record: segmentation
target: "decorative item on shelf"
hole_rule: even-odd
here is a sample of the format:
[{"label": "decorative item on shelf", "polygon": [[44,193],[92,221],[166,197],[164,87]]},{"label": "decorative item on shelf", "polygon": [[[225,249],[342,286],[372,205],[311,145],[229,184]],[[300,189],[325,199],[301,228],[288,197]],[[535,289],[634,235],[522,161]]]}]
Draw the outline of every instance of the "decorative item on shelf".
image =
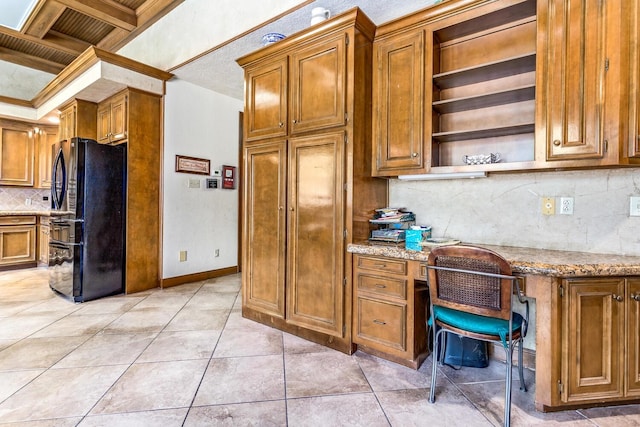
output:
[{"label": "decorative item on shelf", "polygon": [[405,232],[405,249],[410,250],[417,251],[421,251],[422,247],[421,243],[427,239],[431,237],[431,226],[421,226],[417,225],[415,226],[411,226],[411,228]]},{"label": "decorative item on shelf", "polygon": [[493,163],[497,163],[501,161],[501,157],[499,153],[491,153],[486,155],[482,154],[476,155],[467,155],[463,156],[463,163],[467,165],[489,164]]},{"label": "decorative item on shelf", "polygon": [[314,25],[330,18],[331,14],[329,10],[322,7],[315,7],[314,9],[313,7],[311,14],[312,16],[311,21],[311,25]]},{"label": "decorative item on shelf", "polygon": [[285,38],[286,36],[280,33],[271,32],[273,33],[268,33],[263,35],[262,38],[262,45],[265,46],[275,43]]}]

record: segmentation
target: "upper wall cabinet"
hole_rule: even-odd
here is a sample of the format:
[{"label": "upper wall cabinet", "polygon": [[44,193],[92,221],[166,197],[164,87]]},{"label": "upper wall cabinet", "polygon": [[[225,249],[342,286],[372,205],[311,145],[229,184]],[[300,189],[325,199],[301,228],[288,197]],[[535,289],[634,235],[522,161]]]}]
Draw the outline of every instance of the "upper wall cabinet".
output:
[{"label": "upper wall cabinet", "polygon": [[373,159],[374,174],[378,176],[394,176],[405,174],[482,170],[500,170],[520,168],[534,162],[535,77],[536,55],[536,2],[531,0],[492,1],[450,1],[380,27],[376,37],[373,74],[374,106],[373,134],[374,138]]},{"label": "upper wall cabinet", "polygon": [[97,105],[92,102],[76,99],[63,106],[60,110],[60,119],[58,136],[60,140],[66,140],[75,137],[96,139],[96,115]]},{"label": "upper wall cabinet", "polygon": [[637,0],[625,3],[630,9],[623,14],[630,17],[630,31],[629,56],[630,60],[629,67],[629,83],[630,87],[629,92],[629,125],[628,136],[629,140],[628,149],[628,156],[631,158],[636,158],[640,160],[640,1]]},{"label": "upper wall cabinet", "polygon": [[287,57],[263,64],[261,63],[253,67],[248,67],[245,72],[246,90],[245,103],[247,110],[245,125],[247,142],[269,137],[285,136],[287,132]]},{"label": "upper wall cabinet", "polygon": [[0,126],[0,185],[23,186],[33,186],[34,180],[34,141],[32,127],[18,125],[14,126],[10,125]]},{"label": "upper wall cabinet", "polygon": [[114,144],[122,141],[127,138],[128,119],[128,98],[127,93],[122,93],[111,98],[99,104],[97,110],[97,141],[100,143]]}]

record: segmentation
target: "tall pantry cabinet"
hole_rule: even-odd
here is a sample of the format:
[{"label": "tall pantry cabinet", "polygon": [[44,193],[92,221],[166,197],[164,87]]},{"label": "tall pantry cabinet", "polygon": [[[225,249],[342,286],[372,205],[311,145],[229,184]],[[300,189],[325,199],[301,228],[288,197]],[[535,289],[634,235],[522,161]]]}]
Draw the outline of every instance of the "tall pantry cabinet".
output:
[{"label": "tall pantry cabinet", "polygon": [[371,108],[370,70],[374,25],[359,9],[355,8],[331,19],[239,59],[238,63],[245,69],[245,110],[243,162],[244,187],[242,307],[243,316],[348,353],[352,353],[351,332],[351,258],[346,252],[347,243],[368,238],[370,219],[374,209],[387,204],[387,182],[372,177],[370,168]]}]

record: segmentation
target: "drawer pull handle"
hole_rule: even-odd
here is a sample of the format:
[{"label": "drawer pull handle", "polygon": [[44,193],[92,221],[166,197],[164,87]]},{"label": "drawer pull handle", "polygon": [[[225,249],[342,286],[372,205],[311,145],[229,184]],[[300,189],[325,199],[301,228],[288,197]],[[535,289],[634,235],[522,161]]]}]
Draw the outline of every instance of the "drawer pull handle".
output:
[{"label": "drawer pull handle", "polygon": [[376,267],[382,268],[386,268],[386,264],[384,263],[378,263],[373,265]]},{"label": "drawer pull handle", "polygon": [[620,295],[612,294],[612,298],[617,301],[619,302],[623,301],[623,297]]},{"label": "drawer pull handle", "polygon": [[373,323],[381,325],[386,325],[386,322],[385,322],[381,320],[375,319],[374,318]]},{"label": "drawer pull handle", "polygon": [[380,284],[375,284],[376,289],[377,288],[384,289],[386,288],[386,285]]}]

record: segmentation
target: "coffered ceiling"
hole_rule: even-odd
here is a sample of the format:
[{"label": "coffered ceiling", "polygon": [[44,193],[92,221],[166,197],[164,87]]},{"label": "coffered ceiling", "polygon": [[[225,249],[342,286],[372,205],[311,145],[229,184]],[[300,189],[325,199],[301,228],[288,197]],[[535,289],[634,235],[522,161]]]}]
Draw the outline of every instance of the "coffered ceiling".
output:
[{"label": "coffered ceiling", "polygon": [[[185,0],[39,0],[22,29],[18,31],[0,25],[0,60],[6,61],[53,74],[57,74],[90,46],[95,46],[113,53]],[[0,3],[0,14],[5,0]]]}]

